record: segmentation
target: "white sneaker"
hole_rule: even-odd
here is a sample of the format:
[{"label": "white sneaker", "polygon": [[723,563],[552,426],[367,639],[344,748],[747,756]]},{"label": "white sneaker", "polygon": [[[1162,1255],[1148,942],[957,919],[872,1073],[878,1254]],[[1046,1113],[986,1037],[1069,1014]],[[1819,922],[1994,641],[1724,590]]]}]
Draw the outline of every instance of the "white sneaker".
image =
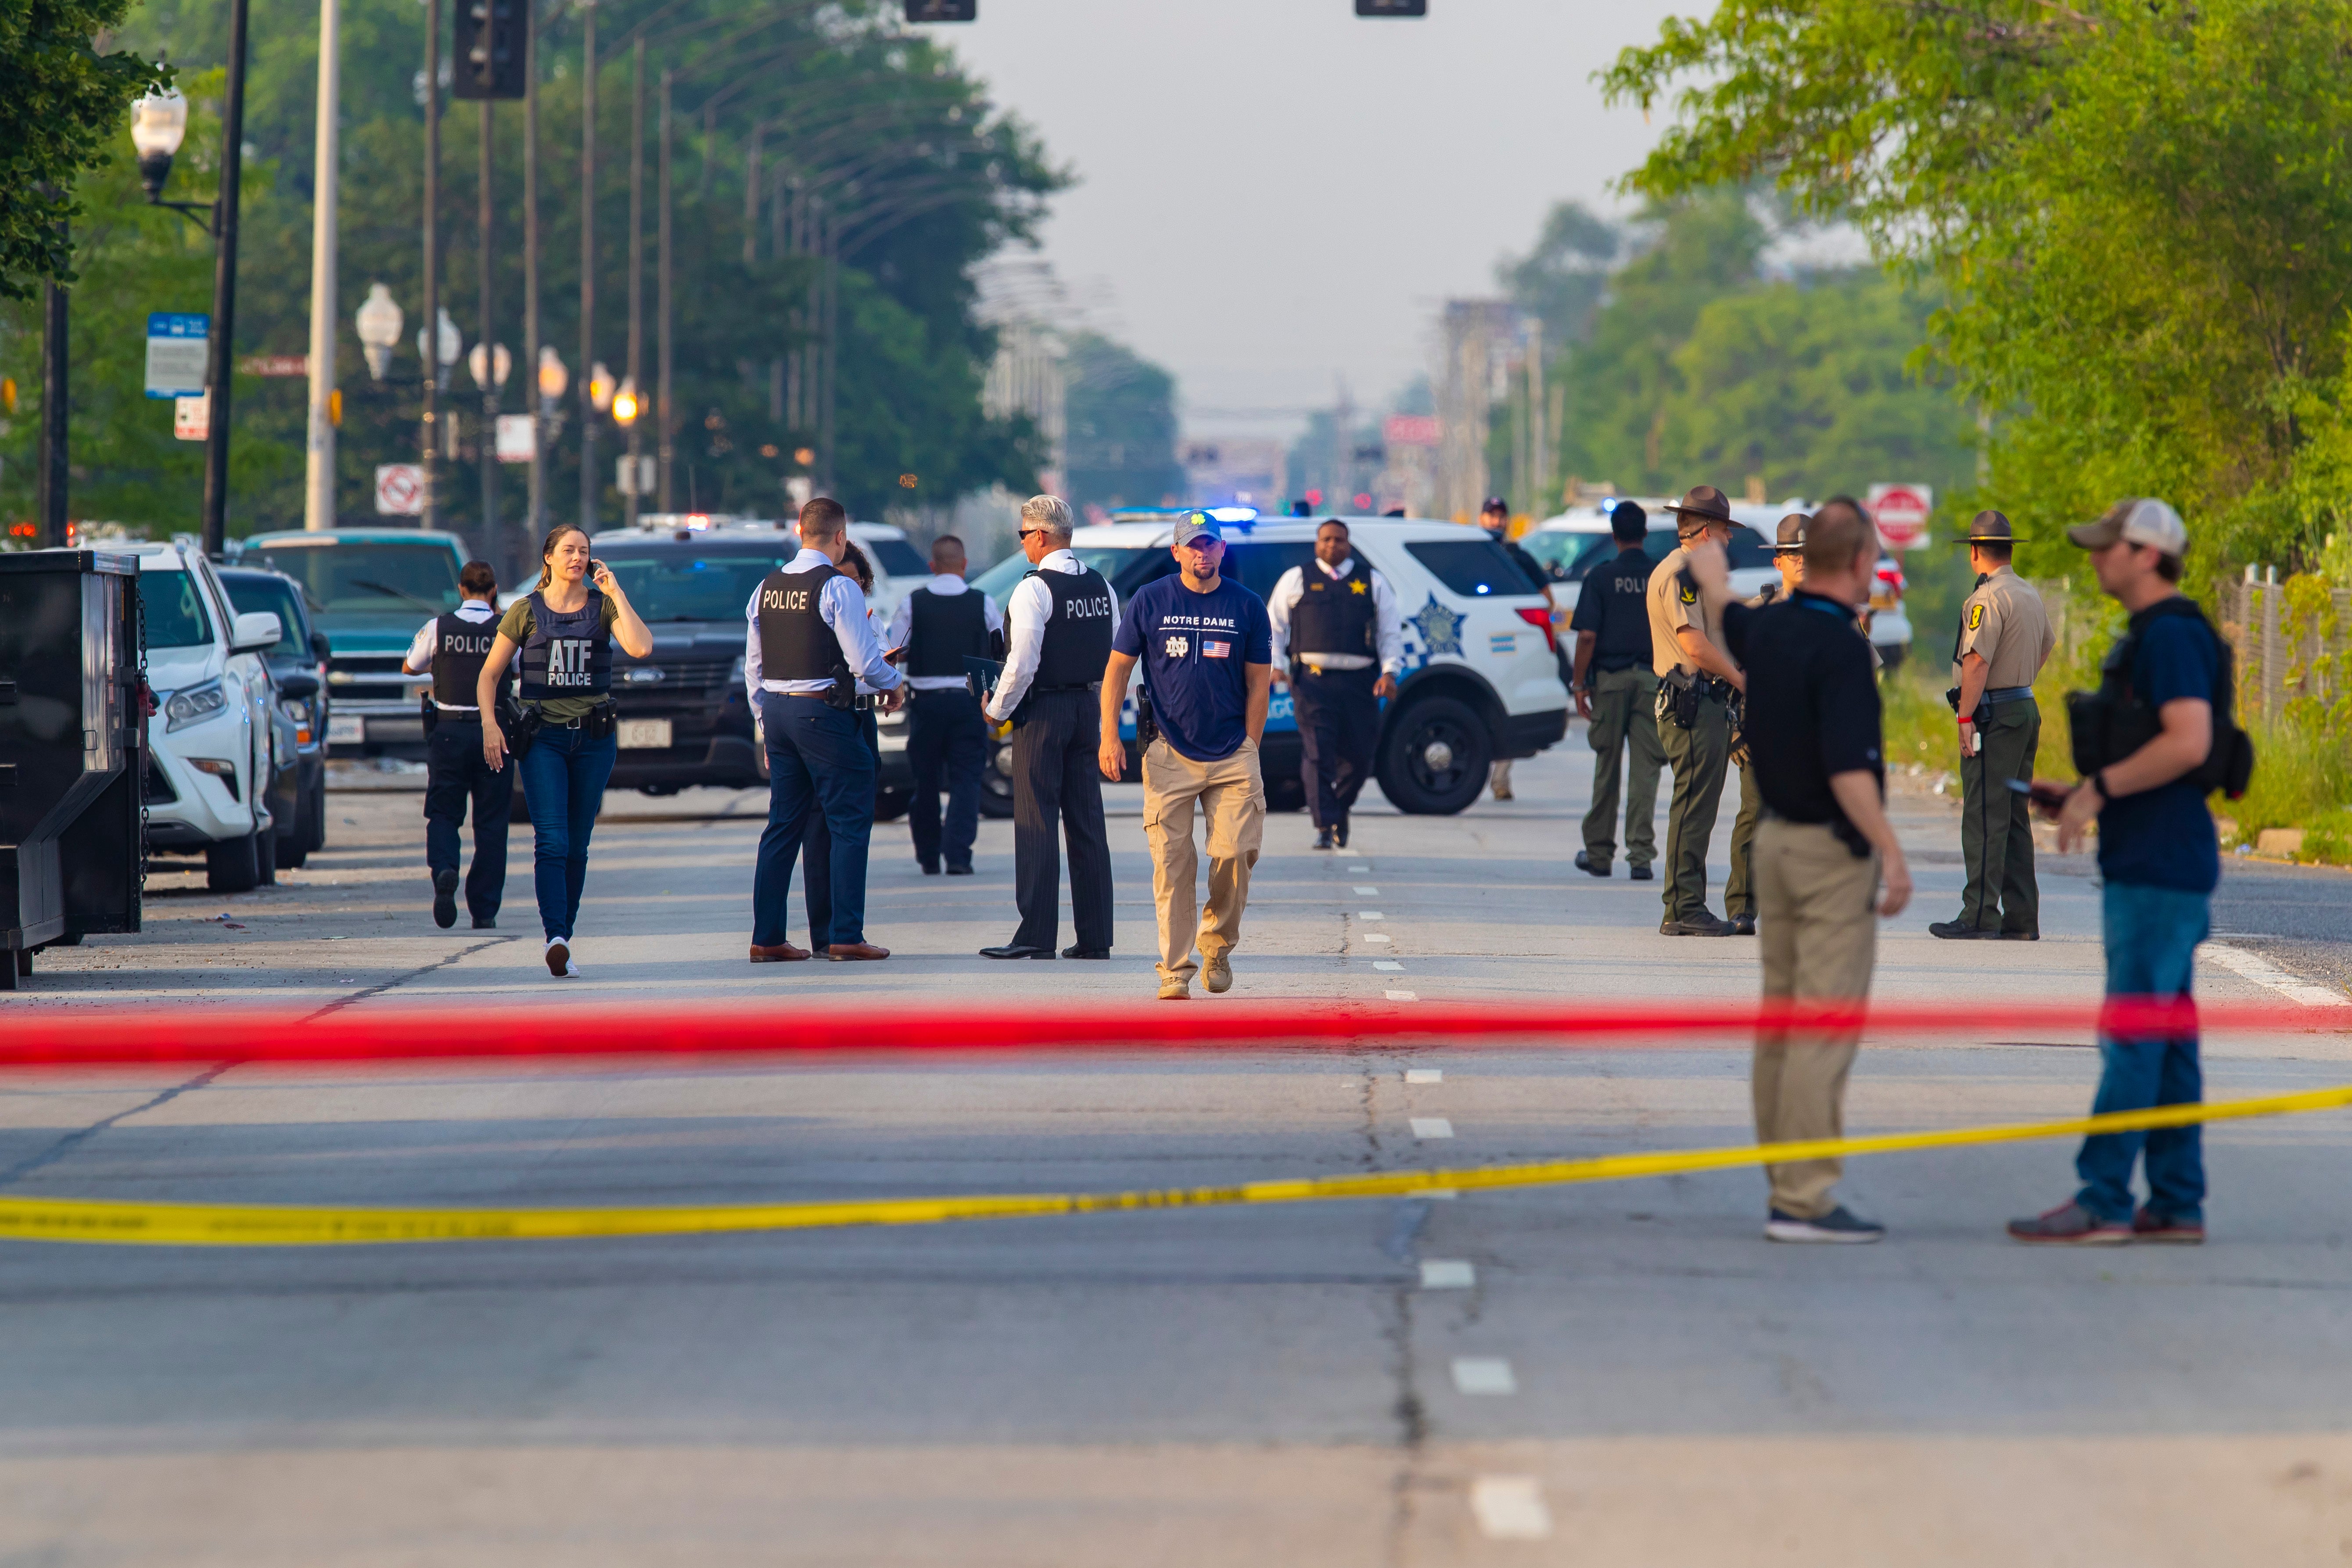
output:
[{"label": "white sneaker", "polygon": [[582,972],[572,963],[568,943],[564,939],[549,939],[546,944],[544,957],[551,975],[559,978],[578,977]]}]

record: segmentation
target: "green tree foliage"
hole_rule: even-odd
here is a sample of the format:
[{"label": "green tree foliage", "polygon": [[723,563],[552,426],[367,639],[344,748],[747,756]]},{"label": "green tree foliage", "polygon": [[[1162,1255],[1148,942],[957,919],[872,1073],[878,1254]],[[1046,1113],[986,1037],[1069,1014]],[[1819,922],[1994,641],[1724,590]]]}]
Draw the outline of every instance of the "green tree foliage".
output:
[{"label": "green tree foliage", "polygon": [[1763,476],[1769,494],[1821,496],[1898,479],[1956,487],[1973,462],[1973,430],[1947,391],[1923,383],[1905,367],[1924,335],[1928,307],[1875,271],[1838,268],[1775,279],[1765,265],[1776,231],[1739,190],[1719,189],[1653,205],[1639,219],[1647,238],[1608,279],[1586,342],[1571,346],[1553,374],[1567,385],[1566,442],[1559,468],[1634,492],[1674,493],[1704,482],[1738,495],[1750,476]]},{"label": "green tree foliage", "polygon": [[[622,374],[626,361],[632,29],[647,35],[642,390],[655,393],[659,71],[673,70],[674,500],[761,513],[779,509],[796,450],[817,444],[814,418],[788,419],[773,402],[772,365],[812,336],[791,314],[805,306],[817,263],[776,244],[772,180],[795,174],[833,201],[841,219],[836,489],[863,516],[904,500],[899,476],[913,474],[926,501],[1001,481],[1016,489],[1034,484],[1036,439],[1025,422],[985,419],[977,395],[994,337],[973,313],[972,264],[1003,244],[1028,238],[1047,195],[1066,183],[1024,125],[998,110],[942,46],[899,29],[897,0],[778,6],[751,0],[611,0],[599,5],[596,358]],[[346,402],[339,454],[339,511],[368,515],[374,464],[415,459],[420,363],[423,11],[413,0],[345,0],[338,367]],[[309,0],[252,0],[246,200],[236,355],[306,352],[317,28]],[[578,377],[579,359],[582,14],[547,5],[540,50],[541,332]],[[169,433],[169,404],[90,405],[83,390],[140,370],[141,333],[111,331],[76,351],[76,514],[187,527],[194,491],[158,497],[118,478],[111,454]],[[302,382],[239,381],[231,531],[291,526],[301,517]],[[470,345],[478,336],[479,106],[444,97],[441,298]],[[522,107],[503,101],[493,113],[495,335],[515,356],[502,406],[522,407],[531,371],[523,362]],[[227,0],[192,0],[132,17],[125,38],[183,61],[215,59],[226,49]],[[205,310],[164,287],[152,258],[188,241],[142,218],[113,289],[128,321],[154,309]],[[384,282],[408,318],[388,382],[369,381],[350,322],[374,281]],[[451,381],[467,452],[444,494],[452,523],[471,530],[481,521],[474,460],[481,405],[462,364]],[[574,516],[579,487],[576,399],[550,462],[551,510]],[[12,374],[37,353],[37,321],[19,311],[0,352]],[[599,480],[608,521],[620,515],[612,467],[621,435],[608,425],[599,435]],[[499,528],[520,530],[526,469],[504,472]],[[757,138],[761,197],[746,259],[746,183]],[[21,510],[20,463],[0,471],[0,510]],[[206,195],[211,180],[184,157],[173,194]],[[134,194],[89,186],[85,200],[127,207]],[[192,142],[217,114],[194,103]]]},{"label": "green tree foliage", "polygon": [[129,0],[14,0],[0,8],[0,300],[30,300],[43,279],[73,280],[72,258],[59,227],[81,213],[72,193],[79,174],[105,161],[127,105],[152,85],[167,83],[170,76],[131,52],[106,48],[104,34],[123,20]]},{"label": "green tree foliage", "polygon": [[1174,405],[1175,379],[1165,370],[1110,339],[1083,331],[1071,338],[1066,363],[1066,478],[1069,498],[1076,507],[1157,506],[1181,500],[1185,491],[1185,476],[1175,451],[1178,424]]},{"label": "green tree foliage", "polygon": [[2345,521],[2352,449],[2346,322],[2352,294],[2352,10],[2335,0],[2172,0],[2075,8],[2022,0],[1971,0],[1931,5],[1886,0],[1727,0],[1708,21],[1670,23],[1657,46],[1626,52],[1606,79],[1612,96],[1651,107],[1672,95],[1681,119],[1632,180],[1656,196],[1771,175],[1811,212],[1851,216],[1885,260],[1937,277],[1951,302],[1935,323],[1936,346],[1967,394],[2002,412],[1989,498],[2029,527],[2028,569],[2080,568],[2057,531],[2126,492],[2164,493],[2189,515],[2200,563],[2265,558],[2300,565]]},{"label": "green tree foliage", "polygon": [[1575,201],[1558,202],[1548,215],[1533,248],[1525,257],[1507,258],[1496,266],[1496,279],[1509,298],[1543,321],[1544,340],[1553,353],[1589,336],[1593,316],[1602,297],[1608,268],[1623,248],[1624,237],[1618,227]]}]

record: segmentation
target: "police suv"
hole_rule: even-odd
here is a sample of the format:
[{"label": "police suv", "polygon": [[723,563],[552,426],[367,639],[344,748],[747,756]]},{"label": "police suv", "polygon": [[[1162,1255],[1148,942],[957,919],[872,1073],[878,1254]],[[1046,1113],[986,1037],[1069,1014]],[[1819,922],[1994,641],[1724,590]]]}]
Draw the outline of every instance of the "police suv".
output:
[{"label": "police suv", "polygon": [[[1374,761],[1382,792],[1402,812],[1458,814],[1478,797],[1494,760],[1531,756],[1565,735],[1570,700],[1559,675],[1555,636],[1539,589],[1482,530],[1436,521],[1344,516],[1355,552],[1387,577],[1402,611],[1404,659],[1398,697],[1386,703]],[[1110,523],[1077,529],[1072,545],[1080,561],[1109,579],[1122,607],[1143,584],[1178,570],[1171,551],[1178,512],[1121,513]],[[1266,598],[1285,572],[1312,560],[1314,535],[1324,518],[1260,520],[1248,508],[1214,509],[1226,534],[1225,574]],[[1270,807],[1296,811],[1306,804],[1299,776],[1301,749],[1284,671],[1278,670],[1261,757]],[[1011,816],[1010,745],[1000,744],[984,776],[983,806],[992,816]],[[1031,566],[1015,554],[973,580],[1002,605]],[[1121,734],[1129,746],[1129,779],[1137,777],[1134,684],[1122,706]]]}]

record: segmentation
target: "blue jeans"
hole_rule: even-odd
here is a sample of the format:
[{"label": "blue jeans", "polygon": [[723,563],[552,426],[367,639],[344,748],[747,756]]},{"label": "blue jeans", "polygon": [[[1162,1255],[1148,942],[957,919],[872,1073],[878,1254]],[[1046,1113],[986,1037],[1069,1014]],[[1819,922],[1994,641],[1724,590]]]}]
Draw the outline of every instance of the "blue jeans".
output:
[{"label": "blue jeans", "polygon": [[[2210,931],[2210,895],[2111,881],[2104,887],[2103,917],[2107,995],[2188,1000],[2190,996],[2194,950]],[[2151,1210],[2177,1219],[2200,1221],[2206,1188],[2200,1125],[2086,1137],[2076,1162],[2083,1185],[2076,1201],[2107,1221],[2128,1221],[2132,1215],[2131,1171],[2144,1150]],[[2177,1037],[2099,1038],[2105,1070],[2093,1109],[2095,1115],[2202,1100],[2198,1037],[2193,1031]]]},{"label": "blue jeans", "polygon": [[571,940],[583,886],[590,838],[606,784],[616,761],[617,737],[610,734],[597,740],[587,740],[584,730],[550,726],[541,729],[520,766],[534,834],[534,889],[546,938]]},{"label": "blue jeans", "polygon": [[810,932],[815,948],[862,942],[866,873],[874,808],[877,761],[857,713],[833,709],[820,698],[762,692],[761,710],[771,776],[771,810],[759,845],[755,874],[752,945],[772,947],[786,941],[786,909],[793,868],[805,844],[811,858],[823,854],[826,864],[829,912],[812,907],[812,926],[824,912],[828,929]]}]

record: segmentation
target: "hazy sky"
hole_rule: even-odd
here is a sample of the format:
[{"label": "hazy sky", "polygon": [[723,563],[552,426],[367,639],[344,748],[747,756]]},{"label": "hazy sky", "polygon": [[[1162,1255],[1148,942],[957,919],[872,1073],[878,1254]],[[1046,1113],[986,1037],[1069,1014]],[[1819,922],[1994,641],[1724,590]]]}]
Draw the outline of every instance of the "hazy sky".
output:
[{"label": "hazy sky", "polygon": [[981,0],[978,24],[937,28],[1078,176],[1045,227],[1044,254],[1100,324],[1178,374],[1191,431],[1287,433],[1298,417],[1262,412],[1328,405],[1342,376],[1360,405],[1382,401],[1425,364],[1429,320],[1446,296],[1491,293],[1497,255],[1528,247],[1549,205],[1566,196],[1616,209],[1606,184],[1643,153],[1654,133],[1635,110],[1604,110],[1591,75],[1625,46],[1652,38],[1665,14],[1706,8],[1666,0],[1432,0],[1426,19],[1359,20],[1349,0]]}]

